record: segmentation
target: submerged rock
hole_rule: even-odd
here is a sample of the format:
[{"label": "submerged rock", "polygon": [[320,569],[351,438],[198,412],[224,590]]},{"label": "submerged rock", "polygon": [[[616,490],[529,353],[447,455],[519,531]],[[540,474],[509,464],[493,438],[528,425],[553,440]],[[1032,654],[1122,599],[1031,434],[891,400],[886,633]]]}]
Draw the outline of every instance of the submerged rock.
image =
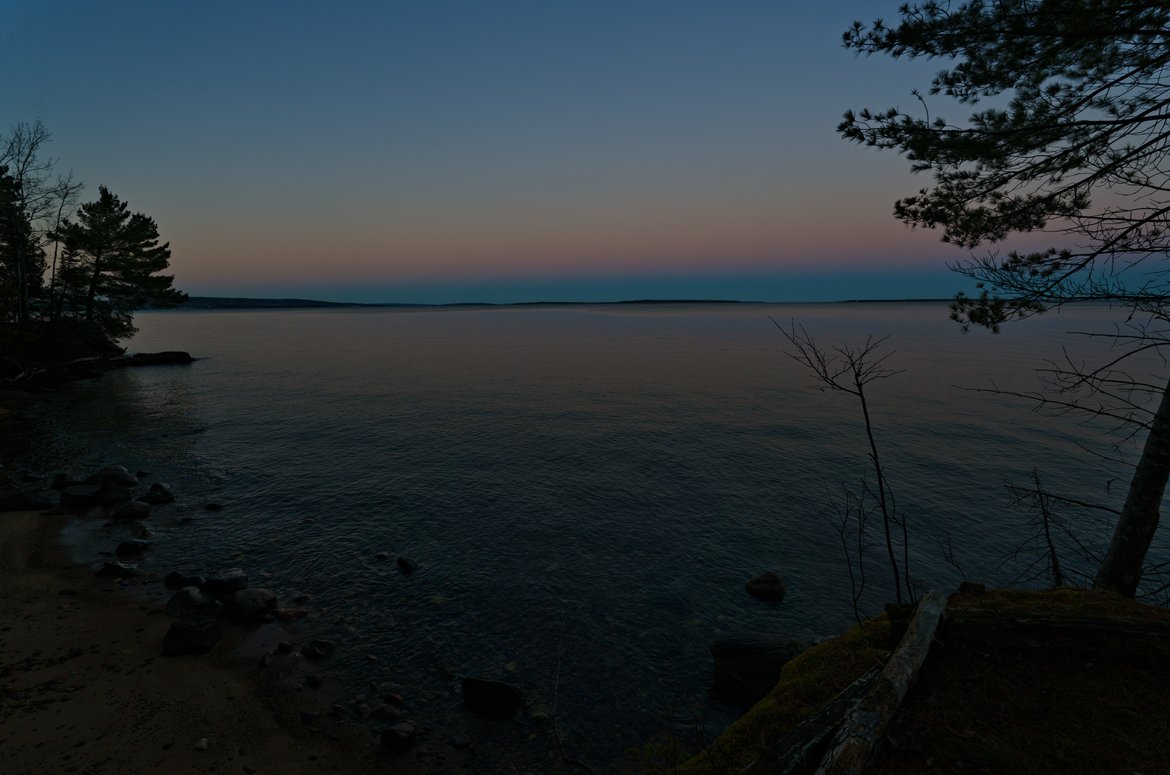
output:
[{"label": "submerged rock", "polygon": [[335,647],[333,643],[329,641],[318,639],[310,642],[301,647],[301,651],[302,655],[311,660],[321,660],[326,658],[334,652]]},{"label": "submerged rock", "polygon": [[396,560],[397,566],[401,572],[408,575],[414,572],[418,568],[418,564],[409,558],[399,556]]},{"label": "submerged rock", "polygon": [[784,579],[778,572],[769,570],[760,573],[748,580],[745,585],[746,591],[755,597],[773,602],[781,602],[786,594],[786,584]]},{"label": "submerged rock", "polygon": [[464,701],[468,708],[474,712],[489,718],[509,718],[515,715],[522,709],[524,703],[522,691],[514,684],[474,677],[467,677],[462,680],[461,691]]}]

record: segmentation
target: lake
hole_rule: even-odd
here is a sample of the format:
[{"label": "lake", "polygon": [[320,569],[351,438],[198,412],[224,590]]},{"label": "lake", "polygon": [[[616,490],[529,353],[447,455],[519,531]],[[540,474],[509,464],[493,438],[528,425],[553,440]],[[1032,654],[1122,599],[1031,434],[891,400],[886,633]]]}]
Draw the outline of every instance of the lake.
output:
[{"label": "lake", "polygon": [[[555,707],[559,733],[569,754],[610,770],[623,751],[667,730],[696,741],[717,733],[738,711],[707,699],[713,639],[734,632],[774,632],[808,642],[837,634],[853,621],[848,577],[836,530],[833,499],[869,471],[864,426],[855,398],[818,390],[814,378],[785,355],[788,345],[769,319],[800,321],[823,346],[884,335],[896,377],[869,386],[869,403],[886,473],[909,524],[915,585],[951,591],[962,577],[1003,585],[1024,574],[1035,553],[1025,548],[1032,514],[1013,506],[1004,482],[1028,483],[1035,468],[1052,491],[1117,506],[1123,497],[1132,445],[1115,450],[1107,427],[1038,411],[1027,401],[972,392],[961,387],[1038,388],[1033,370],[1068,344],[1077,357],[1101,358],[1104,345],[1066,332],[1109,329],[1116,312],[1085,306],[1007,327],[1003,334],[961,333],[941,302],[796,305],[674,304],[140,313],[130,351],[185,349],[202,359],[188,367],[135,368],[67,387],[42,419],[23,425],[9,444],[35,444],[25,460],[37,470],[83,472],[114,462],[171,484],[179,500],[151,517],[157,544],[144,562],[151,569],[240,567],[287,599],[300,592],[313,596],[299,632],[339,643],[329,667],[359,696],[369,680],[403,683],[409,715],[438,730],[433,749],[466,723],[453,676],[480,675],[518,683],[531,706]],[[498,727],[473,752],[485,768],[548,760],[548,724],[526,720]],[[776,606],[746,595],[744,581],[767,568],[787,577],[788,597]],[[119,536],[94,522],[72,533],[82,559],[111,548]],[[876,552],[862,609],[875,614],[892,594]],[[1082,541],[1099,543],[1109,532],[1098,516],[1070,513],[1066,516]],[[400,554],[419,564],[411,576],[394,568]],[[1070,552],[1064,560],[1074,573],[1092,570]]]}]

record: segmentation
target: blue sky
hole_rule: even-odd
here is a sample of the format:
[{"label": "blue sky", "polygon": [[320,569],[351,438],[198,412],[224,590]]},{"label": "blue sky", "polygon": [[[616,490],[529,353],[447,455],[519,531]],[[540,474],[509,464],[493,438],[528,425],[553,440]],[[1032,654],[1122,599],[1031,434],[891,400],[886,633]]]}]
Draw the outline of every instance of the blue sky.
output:
[{"label": "blue sky", "polygon": [[9,74],[0,127],[40,119],[54,135],[48,152],[90,185],[91,199],[100,183],[155,219],[172,246],[176,286],[198,295],[306,296],[339,300],[421,302],[709,297],[769,300],[950,296],[963,285],[944,265],[963,256],[929,232],[908,230],[890,216],[893,200],[928,183],[909,176],[904,158],[848,145],[833,130],[846,108],[912,105],[911,89],[926,86],[938,63],[860,59],[840,47],[840,34],[854,19],[896,15],[896,3],[852,1],[793,5],[770,2],[522,2],[237,3],[31,2],[0,3],[0,23],[8,32],[0,64]]}]

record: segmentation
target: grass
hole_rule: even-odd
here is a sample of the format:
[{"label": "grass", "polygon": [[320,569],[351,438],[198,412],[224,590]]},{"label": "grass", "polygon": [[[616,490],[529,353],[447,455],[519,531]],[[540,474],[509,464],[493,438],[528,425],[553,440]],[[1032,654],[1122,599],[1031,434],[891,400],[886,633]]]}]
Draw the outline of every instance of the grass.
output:
[{"label": "grass", "polygon": [[[1013,590],[951,596],[947,609],[989,617],[989,626],[976,635],[950,636],[944,628],[889,734],[884,756],[871,772],[892,775],[923,773],[1112,773],[1170,775],[1170,642],[1152,647],[1149,639],[1120,637],[1106,639],[1105,645],[1066,634],[1048,646],[1021,648],[1018,639],[999,638],[997,623],[1040,617],[1067,620],[1086,618],[1119,622],[1127,627],[1170,623],[1170,612],[1105,593],[1064,589],[1040,592]],[[658,755],[658,767],[683,775],[722,775],[736,773],[889,653],[889,623],[881,617],[866,622],[840,637],[812,648],[787,664],[774,690],[727,730],[708,749],[672,768],[661,765],[677,752],[663,747],[646,753]]]}]

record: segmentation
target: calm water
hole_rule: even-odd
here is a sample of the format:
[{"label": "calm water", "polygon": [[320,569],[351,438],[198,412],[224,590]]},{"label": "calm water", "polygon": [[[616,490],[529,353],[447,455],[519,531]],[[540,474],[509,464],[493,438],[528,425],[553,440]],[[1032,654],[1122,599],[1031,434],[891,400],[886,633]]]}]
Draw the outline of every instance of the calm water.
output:
[{"label": "calm water", "polygon": [[[184,349],[204,358],[192,366],[129,370],[68,389],[55,412],[21,432],[41,441],[33,466],[78,472],[113,461],[171,483],[181,499],[151,519],[159,541],[146,562],[153,568],[242,566],[284,595],[310,592],[314,611],[301,630],[340,643],[334,662],[357,694],[369,679],[402,682],[412,716],[436,728],[435,749],[465,723],[450,672],[502,678],[521,684],[531,704],[554,705],[566,749],[606,769],[624,751],[666,728],[711,734],[735,714],[706,700],[712,639],[733,631],[771,631],[807,641],[837,633],[853,619],[828,493],[866,473],[864,438],[858,407],[848,396],[817,392],[811,377],[784,356],[785,343],[766,316],[800,319],[823,344],[890,334],[891,365],[906,373],[872,387],[870,401],[889,478],[910,521],[918,586],[951,589],[960,578],[938,546],[949,535],[964,571],[973,579],[1005,583],[1021,570],[1009,557],[1026,534],[1027,514],[1010,507],[1004,481],[1025,482],[1037,466],[1050,488],[1095,498],[1126,469],[1080,448],[1113,454],[1108,438],[1070,418],[1037,414],[1025,403],[960,391],[955,385],[1036,388],[1031,369],[1058,353],[1066,331],[1104,326],[1108,310],[1085,309],[1032,321],[994,337],[981,331],[964,336],[946,318],[945,304],[631,306],[494,309],[141,313],[131,350]],[[472,753],[485,763],[547,760],[547,729],[530,742],[527,727],[503,727]],[[787,575],[790,594],[778,607],[744,594],[745,578],[772,567]],[[96,527],[81,541],[83,553],[112,546],[113,536]],[[409,578],[393,569],[395,555],[409,556],[421,567]],[[884,582],[864,602],[874,612],[887,597]],[[1098,527],[1081,523],[1082,538],[1096,539]],[[222,513],[203,512],[207,500],[226,504]]]}]

